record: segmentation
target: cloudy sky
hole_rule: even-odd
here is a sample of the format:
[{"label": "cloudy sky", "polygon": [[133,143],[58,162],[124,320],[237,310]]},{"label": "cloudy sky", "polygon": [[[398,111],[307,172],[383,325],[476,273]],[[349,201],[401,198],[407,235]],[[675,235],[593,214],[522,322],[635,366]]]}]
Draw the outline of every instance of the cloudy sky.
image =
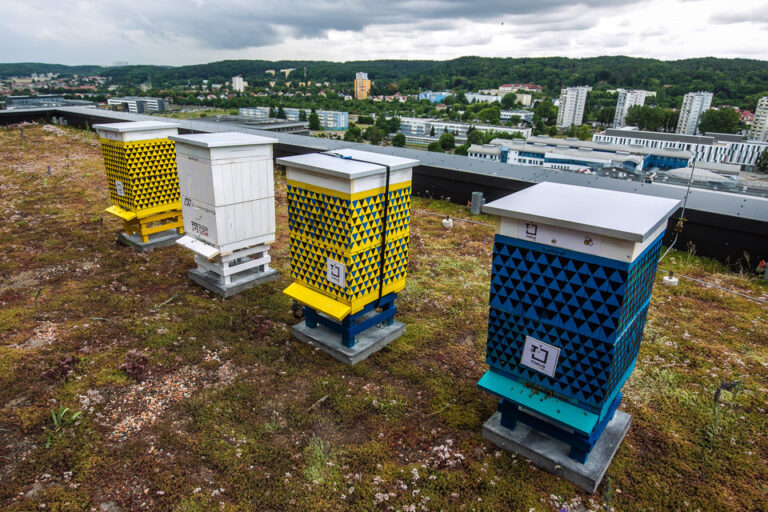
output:
[{"label": "cloudy sky", "polygon": [[64,0],[13,0],[4,2],[0,17],[0,62],[38,62],[109,65],[118,60],[136,64],[184,65],[226,59],[318,59],[340,61],[388,58],[447,59],[467,55],[508,57],[624,55],[668,59],[708,56],[768,59],[768,0],[533,0],[210,0]]}]

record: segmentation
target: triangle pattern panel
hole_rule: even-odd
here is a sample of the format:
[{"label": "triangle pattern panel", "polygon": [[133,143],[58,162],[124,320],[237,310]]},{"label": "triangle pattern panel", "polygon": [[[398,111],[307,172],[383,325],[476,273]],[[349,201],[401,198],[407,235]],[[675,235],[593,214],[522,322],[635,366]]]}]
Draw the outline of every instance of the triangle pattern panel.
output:
[{"label": "triangle pattern panel", "polygon": [[[291,235],[349,251],[362,250],[381,243],[384,213],[384,189],[373,190],[370,195],[354,199],[350,197],[344,198],[289,184],[288,193],[289,230]],[[407,235],[409,231],[410,213],[411,186],[390,189],[387,219],[387,238]]]},{"label": "triangle pattern panel", "polygon": [[[294,280],[352,307],[353,311],[377,299],[380,286],[386,293],[400,291],[404,286],[407,271],[411,193],[411,183],[407,182],[390,188],[386,218],[387,226],[383,279],[380,284],[381,246],[383,230],[385,189],[381,188],[354,195],[328,191],[294,182],[287,185],[291,274]],[[327,258],[343,263],[346,268],[346,287],[341,287],[327,280]]]},{"label": "triangle pattern panel", "polygon": [[[101,138],[100,140],[111,198],[114,204],[126,210],[138,213],[143,210],[176,203],[180,200],[179,182],[176,161],[175,142],[168,139],[156,139],[124,142]],[[118,194],[116,181],[121,181],[124,195]]]},{"label": "triangle pattern panel", "polygon": [[[375,301],[378,297],[380,270],[380,249],[379,245],[354,253],[346,252],[310,242],[290,235],[290,261],[291,275],[293,279],[341,302],[352,305],[368,297]],[[388,287],[405,281],[407,267],[408,247],[409,240],[407,236],[388,240],[385,251],[383,287]],[[342,263],[346,266],[346,287],[343,288],[327,280],[327,257]]]},{"label": "triangle pattern panel", "polygon": [[[631,264],[571,251],[553,250],[547,246],[496,234],[493,253],[486,362],[494,369],[516,380],[546,391],[596,413],[609,406],[607,402],[622,386],[627,373],[637,358],[644,329],[663,233]],[[559,361],[553,378],[520,364],[526,335],[561,348]]]}]

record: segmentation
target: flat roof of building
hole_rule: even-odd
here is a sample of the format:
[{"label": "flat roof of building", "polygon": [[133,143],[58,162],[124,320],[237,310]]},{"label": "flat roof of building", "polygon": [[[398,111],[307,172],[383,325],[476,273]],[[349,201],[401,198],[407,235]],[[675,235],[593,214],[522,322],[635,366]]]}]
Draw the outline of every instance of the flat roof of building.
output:
[{"label": "flat roof of building", "polygon": [[[640,145],[616,144],[594,141],[584,141],[573,138],[561,139],[553,137],[541,136],[533,136],[528,138],[528,142],[556,146],[565,146],[579,148],[588,148],[597,151],[604,151],[615,152],[624,151],[635,154],[648,155],[686,159],[690,159],[693,155],[691,152],[684,150],[672,149],[652,148]],[[496,141],[504,139],[495,139],[491,142],[496,144]]]},{"label": "flat roof of building", "polygon": [[709,136],[691,135],[635,130],[631,130],[615,128],[608,128],[605,132],[606,135],[611,136],[631,138],[640,138],[652,140],[680,142],[694,144],[706,144],[711,145],[715,143],[714,137]]},{"label": "flat roof of building", "polygon": [[479,153],[494,155],[500,155],[501,151],[501,147],[494,145],[473,145],[468,148],[468,152],[472,152]]}]

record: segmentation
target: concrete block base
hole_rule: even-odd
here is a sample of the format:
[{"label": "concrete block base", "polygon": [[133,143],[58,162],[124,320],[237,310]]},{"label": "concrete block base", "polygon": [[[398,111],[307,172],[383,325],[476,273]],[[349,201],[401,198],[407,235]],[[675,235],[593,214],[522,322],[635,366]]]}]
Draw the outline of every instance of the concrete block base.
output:
[{"label": "concrete block base", "polygon": [[[313,329],[307,327],[304,322],[294,325],[291,331],[294,337],[300,341],[307,343],[320,349],[339,361],[352,366],[364,360],[374,353],[380,350],[405,333],[406,329],[404,324],[395,320],[391,326],[374,326],[357,335],[355,346],[348,348],[342,344],[342,338],[340,334],[324,326],[320,325]],[[362,317],[364,319],[377,313],[372,312]]]},{"label": "concrete block base", "polygon": [[255,269],[244,271],[232,276],[230,284],[225,284],[221,283],[220,276],[213,272],[208,271],[204,272],[198,269],[192,269],[188,271],[189,278],[196,283],[204,288],[225,298],[233,296],[245,290],[256,286],[263,283],[277,280],[280,275],[278,271],[272,268],[267,267],[266,271],[260,272]]},{"label": "concrete block base", "polygon": [[617,411],[593,448],[585,464],[581,464],[569,457],[570,445],[547,436],[520,422],[513,431],[500,424],[501,415],[498,411],[482,426],[483,437],[504,449],[527,458],[536,466],[568,481],[590,493],[594,493],[599,485],[629,428],[632,416],[621,411]]},{"label": "concrete block base", "polygon": [[119,242],[131,248],[142,251],[148,252],[158,248],[174,245],[177,239],[181,237],[176,228],[148,235],[149,242],[143,242],[140,236],[123,232],[118,233],[117,238]]}]

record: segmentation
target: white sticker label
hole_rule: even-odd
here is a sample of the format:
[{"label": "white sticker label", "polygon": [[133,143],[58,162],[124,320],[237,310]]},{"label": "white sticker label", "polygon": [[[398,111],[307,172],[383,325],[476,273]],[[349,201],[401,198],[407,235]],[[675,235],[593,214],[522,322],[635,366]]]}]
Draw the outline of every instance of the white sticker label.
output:
[{"label": "white sticker label", "polygon": [[519,224],[518,234],[519,238],[552,246],[593,254],[598,254],[600,250],[600,237],[594,234],[585,232],[580,232],[539,223],[532,222],[520,221]]},{"label": "white sticker label", "polygon": [[561,349],[526,335],[524,348],[520,363],[525,366],[545,374],[550,377],[554,377]]},{"label": "white sticker label", "polygon": [[126,196],[125,195],[124,192],[123,183],[120,181],[116,180],[115,183],[117,194],[122,197]]},{"label": "white sticker label", "polygon": [[329,258],[327,258],[327,280],[332,283],[342,288],[346,288],[346,268],[344,264]]}]

